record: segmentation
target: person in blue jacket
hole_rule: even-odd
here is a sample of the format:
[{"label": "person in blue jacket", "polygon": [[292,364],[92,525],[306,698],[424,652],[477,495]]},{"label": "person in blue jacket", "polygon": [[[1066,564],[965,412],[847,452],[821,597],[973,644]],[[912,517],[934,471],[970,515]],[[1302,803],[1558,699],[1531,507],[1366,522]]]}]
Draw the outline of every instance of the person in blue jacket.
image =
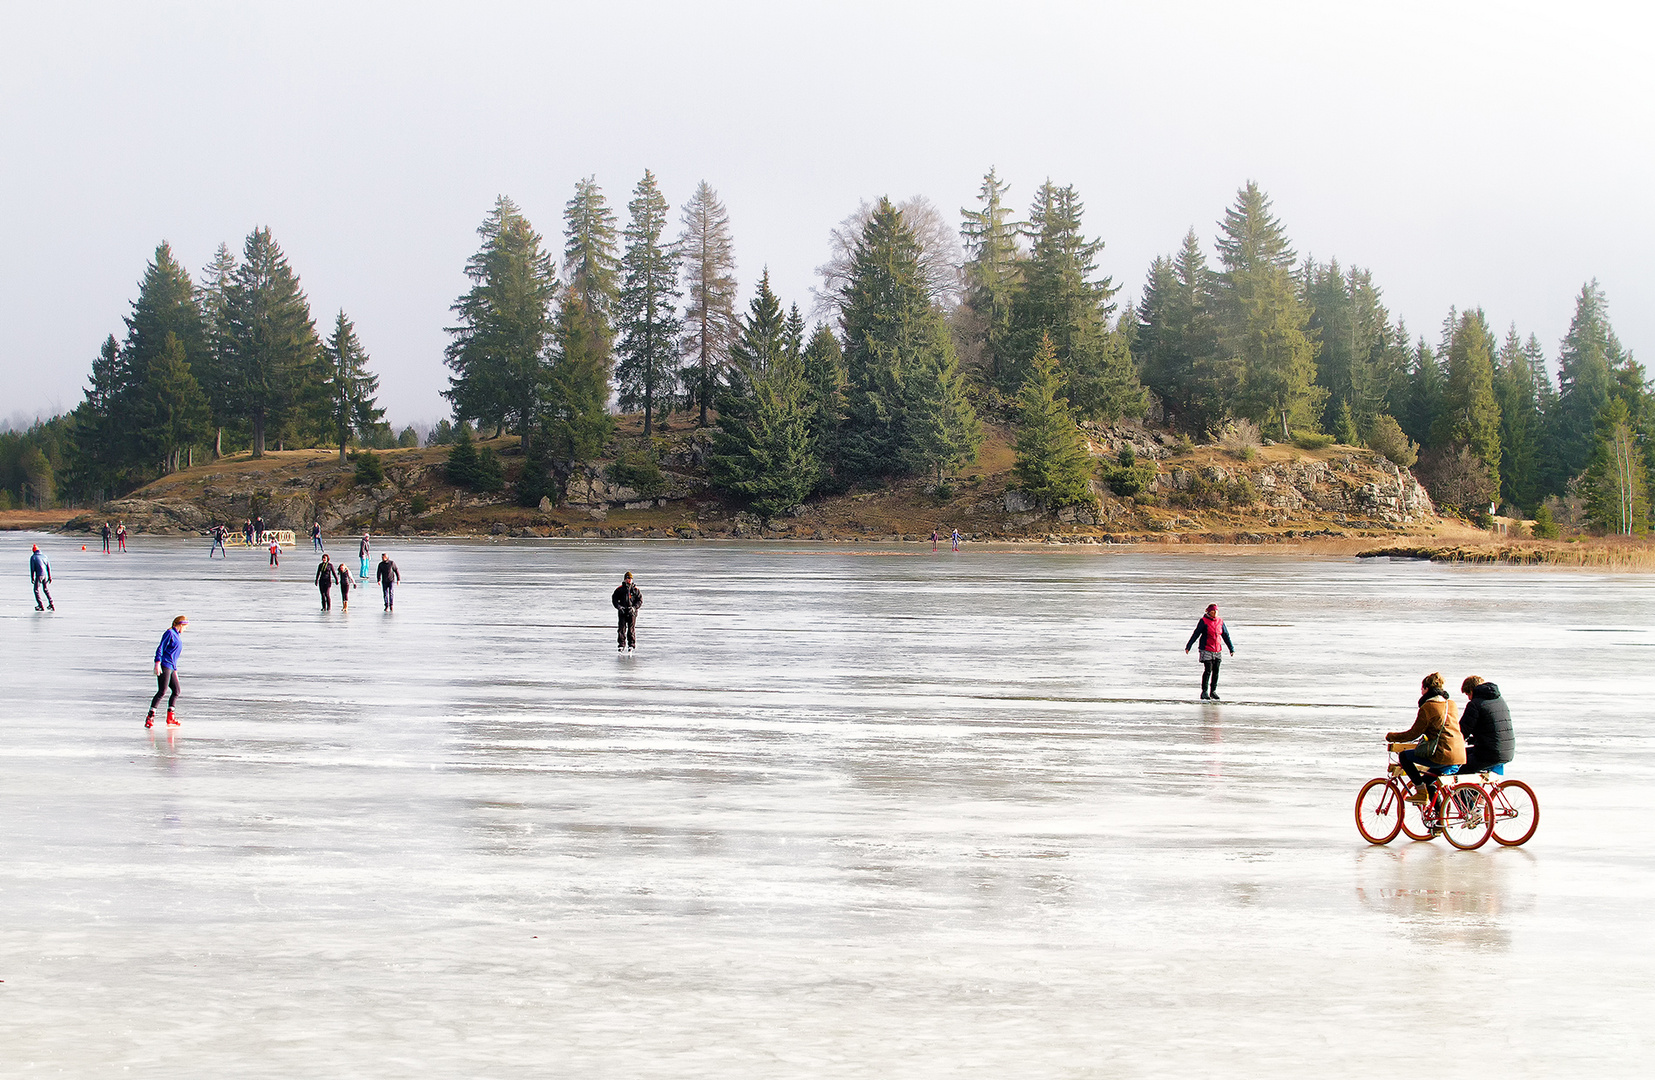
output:
[{"label": "person in blue jacket", "polygon": [[1187,654],[1192,646],[1200,642],[1199,657],[1203,665],[1201,700],[1219,700],[1218,689],[1218,679],[1222,655],[1221,646],[1227,646],[1232,657],[1235,651],[1225,623],[1219,618],[1216,604],[1209,604],[1187,642],[1184,650]]},{"label": "person in blue jacket", "polygon": [[170,727],[181,726],[175,717],[174,707],[180,692],[177,668],[182,649],[181,634],[187,629],[188,621],[184,615],[175,616],[169,629],[163,633],[154,656],[154,673],[157,679],[157,690],[152,700],[145,722],[145,728],[152,728],[157,707],[162,696],[171,690],[167,705],[166,724]]},{"label": "person in blue jacket", "polygon": [[[48,610],[55,611],[55,604],[52,599],[49,589],[51,574],[49,565],[38,545],[32,545],[32,552],[29,565],[31,578],[37,610]],[[43,591],[47,607],[43,609],[41,601]]]}]

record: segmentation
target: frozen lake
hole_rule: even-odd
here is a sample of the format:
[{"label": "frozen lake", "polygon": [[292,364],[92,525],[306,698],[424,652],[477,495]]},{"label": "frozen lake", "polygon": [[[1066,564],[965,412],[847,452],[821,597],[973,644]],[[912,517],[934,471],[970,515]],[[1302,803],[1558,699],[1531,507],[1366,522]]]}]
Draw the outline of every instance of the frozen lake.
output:
[{"label": "frozen lake", "polygon": [[[930,554],[928,546],[390,541],[404,578],[392,616],[363,588],[350,612],[319,613],[305,547],[272,572],[259,551],[208,562],[205,542],[136,538],[124,557],[41,536],[57,579],[55,616],[29,610],[24,536],[2,538],[16,578],[0,623],[9,704],[0,798],[0,1076],[403,1077],[1063,1077],[1351,1075],[1362,1069],[1446,1068],[1529,1076],[1646,1075],[1655,1010],[1653,669],[1655,578],[1577,572],[1064,548]],[[1528,847],[1458,852],[1438,842],[1369,848],[1351,823],[1357,787],[1384,768],[1382,732],[1409,724],[1421,674],[1499,682],[1518,726],[1517,775],[1540,792],[1543,820]],[[155,641],[175,613],[188,613],[177,737],[142,729]],[[1208,601],[1228,619],[1239,654],[1224,665],[1221,706],[1195,701],[1200,666],[1181,647]],[[627,569],[645,594],[636,655],[617,656],[609,594]],[[1433,1041],[1464,1053],[1424,1062]]]}]

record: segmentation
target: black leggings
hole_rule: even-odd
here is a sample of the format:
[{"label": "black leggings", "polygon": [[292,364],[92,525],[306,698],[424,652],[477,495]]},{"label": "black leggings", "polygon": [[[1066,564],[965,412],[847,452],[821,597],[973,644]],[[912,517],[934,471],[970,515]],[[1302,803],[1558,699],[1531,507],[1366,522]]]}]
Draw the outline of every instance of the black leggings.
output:
[{"label": "black leggings", "polygon": [[175,669],[163,668],[161,672],[157,677],[158,687],[149,708],[153,712],[163,696],[170,687],[171,694],[167,702],[168,711],[171,712],[180,692],[179,680]]},{"label": "black leggings", "polygon": [[1220,658],[1202,659],[1202,668],[1201,693],[1205,695],[1216,694],[1218,683],[1221,662]]},{"label": "black leggings", "polygon": [[331,606],[331,589],[326,586],[319,586],[320,592],[321,608],[324,610],[329,610]]}]

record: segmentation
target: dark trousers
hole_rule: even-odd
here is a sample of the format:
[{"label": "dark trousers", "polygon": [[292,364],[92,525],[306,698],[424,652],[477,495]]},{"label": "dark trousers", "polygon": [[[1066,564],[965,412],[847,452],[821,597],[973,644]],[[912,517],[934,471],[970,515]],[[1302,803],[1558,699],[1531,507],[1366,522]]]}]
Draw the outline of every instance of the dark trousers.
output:
[{"label": "dark trousers", "polygon": [[617,608],[618,620],[617,639],[618,647],[635,647],[635,629],[638,609],[631,607]]},{"label": "dark trousers", "polygon": [[44,579],[36,579],[33,584],[35,601],[37,609],[42,608],[41,598],[42,592],[44,592],[46,604],[51,606],[53,603],[48,584]]},{"label": "dark trousers", "polygon": [[1399,752],[1399,762],[1417,789],[1428,790],[1435,783],[1437,766],[1415,748]]},{"label": "dark trousers", "polygon": [[168,711],[171,712],[180,692],[180,686],[177,674],[175,669],[163,668],[158,677],[158,688],[152,700],[150,707],[151,713],[155,710],[163,695],[170,689],[170,695],[167,705]]},{"label": "dark trousers", "polygon": [[1208,660],[1202,660],[1202,668],[1201,691],[1204,697],[1216,694],[1218,684],[1221,661],[1218,657]]},{"label": "dark trousers", "polygon": [[326,586],[319,586],[321,603],[321,610],[329,610],[331,607],[331,589]]},{"label": "dark trousers", "polygon": [[394,606],[393,584],[388,581],[382,583],[382,590],[385,610],[392,610]]}]

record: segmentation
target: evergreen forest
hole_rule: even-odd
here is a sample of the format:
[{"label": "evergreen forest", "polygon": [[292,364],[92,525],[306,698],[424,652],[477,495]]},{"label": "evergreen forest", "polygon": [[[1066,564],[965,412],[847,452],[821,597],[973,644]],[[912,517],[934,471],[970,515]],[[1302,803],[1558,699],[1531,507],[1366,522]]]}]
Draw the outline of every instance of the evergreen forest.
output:
[{"label": "evergreen forest", "polygon": [[[714,188],[703,181],[676,215],[649,171],[629,193],[623,223],[594,177],[580,180],[564,208],[560,251],[503,195],[483,218],[444,350],[451,414],[427,438],[454,445],[456,481],[499,490],[502,472],[492,450],[472,439],[511,435],[523,457],[514,492],[525,505],[559,497],[574,472],[603,457],[637,477],[658,469],[662,428],[669,423],[708,429],[708,472],[715,488],[765,517],[781,513],[813,496],[919,477],[946,493],[950,478],[974,459],[988,424],[1007,429],[1017,447],[1016,485],[1047,507],[1088,503],[1130,469],[1095,471],[1082,432],[1101,424],[1144,419],[1198,441],[1364,446],[1415,472],[1442,509],[1476,521],[1495,511],[1537,519],[1542,534],[1566,524],[1622,535],[1648,532],[1655,458],[1655,398],[1644,371],[1612,330],[1607,296],[1594,280],[1581,285],[1567,332],[1551,353],[1532,332],[1492,326],[1480,308],[1451,309],[1428,335],[1393,317],[1371,272],[1357,265],[1299,256],[1267,193],[1250,181],[1222,211],[1209,247],[1193,227],[1149,266],[1132,301],[1098,268],[1105,240],[1088,232],[1080,193],[1047,180],[1020,209],[993,169],[955,221],[922,198],[864,204],[833,231],[813,297],[777,297],[765,272],[746,305],[739,302],[732,220]],[[226,244],[194,278],[163,241],[143,271],[123,327],[95,349],[83,399],[72,412],[0,436],[0,508],[83,503],[120,495],[200,459],[286,448],[366,449],[420,444],[412,426],[395,434],[385,420],[368,348],[343,310],[319,331],[297,274],[268,229],[258,228],[235,254]],[[616,412],[640,414],[642,437],[616,444]]]}]

